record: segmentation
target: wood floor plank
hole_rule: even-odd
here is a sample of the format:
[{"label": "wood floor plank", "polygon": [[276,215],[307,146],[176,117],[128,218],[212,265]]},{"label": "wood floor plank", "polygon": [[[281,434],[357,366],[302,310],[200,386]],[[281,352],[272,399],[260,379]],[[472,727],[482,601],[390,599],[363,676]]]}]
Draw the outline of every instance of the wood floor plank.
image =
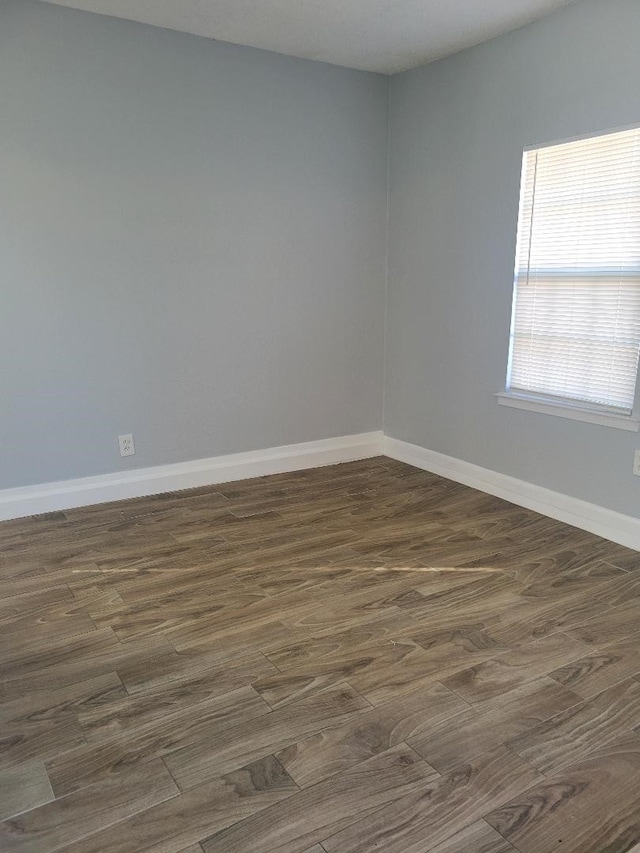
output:
[{"label": "wood floor plank", "polygon": [[555,716],[580,702],[580,697],[569,690],[562,688],[549,679],[545,678],[524,685],[510,692],[484,701],[464,710],[452,717],[423,726],[422,730],[407,736],[407,742],[440,772],[447,772],[469,759],[491,750],[532,729],[538,724]]},{"label": "wood floor plank", "polygon": [[[512,566],[507,568],[514,578],[523,585],[522,595],[552,601],[567,594],[574,594],[586,590],[592,590],[598,581],[619,578],[624,575],[624,571],[607,563],[590,553],[586,557],[581,553],[575,560],[572,552],[556,552],[538,559],[534,563],[518,560]],[[601,542],[598,553],[604,550]],[[543,533],[545,542],[548,537]]]},{"label": "wood floor plank", "polygon": [[303,664],[312,667],[318,663],[322,663],[327,657],[342,656],[361,649],[379,641],[392,641],[406,632],[419,630],[419,624],[405,613],[395,610],[390,614],[385,612],[377,618],[375,613],[371,614],[369,621],[341,630],[322,631],[316,632],[294,644],[266,651],[265,655],[274,667],[274,671],[285,673],[296,670]]},{"label": "wood floor plank", "polygon": [[240,821],[293,795],[298,789],[279,764],[271,755],[260,760],[143,811],[139,811],[132,817],[121,821],[77,843],[64,848],[65,853],[177,853],[187,845]]},{"label": "wood floor plank", "polygon": [[139,664],[163,655],[174,649],[165,637],[159,636],[141,639],[134,644],[121,644],[111,629],[103,629],[45,644],[40,641],[20,650],[10,650],[8,654],[9,660],[0,661],[4,679],[0,686],[0,702],[9,701],[23,697],[32,691],[62,687],[91,679],[109,673],[126,664]]},{"label": "wood floor plank", "polygon": [[70,510],[0,524],[0,796],[6,819],[0,829],[1,850],[73,853],[203,853],[202,843],[226,853],[262,853],[271,849],[303,853],[544,853],[561,849],[592,853],[629,853],[640,819],[636,797],[640,735],[640,554],[580,530],[389,458],[379,458]]},{"label": "wood floor plank", "polygon": [[[496,574],[508,578],[512,576],[504,570],[490,567],[481,567],[474,569],[435,567],[424,567],[418,562],[415,567],[408,566],[406,570],[412,582],[412,587],[423,597],[413,605],[409,603],[409,607],[427,603],[423,599],[430,599],[431,604],[445,601],[440,597],[442,593],[451,593],[456,589],[463,594],[465,604],[468,599],[468,593],[475,591],[473,585],[477,582],[486,582],[487,579]],[[456,598],[456,604],[461,603]]]},{"label": "wood floor plank", "polygon": [[432,589],[432,583],[420,585],[421,598],[414,602],[408,601],[405,606],[416,617],[454,610],[473,609],[474,604],[480,602],[489,603],[498,613],[502,599],[508,604],[512,604],[513,600],[512,596],[521,592],[522,586],[514,582],[507,573],[490,571],[475,572],[465,583],[457,585],[453,588]]},{"label": "wood floor plank", "polygon": [[640,568],[640,553],[636,550],[611,542],[606,542],[606,553],[603,558],[610,564],[627,571],[631,573],[636,573]]},{"label": "wood floor plank", "polygon": [[454,719],[468,708],[467,704],[440,684],[435,683],[377,708],[365,711],[342,724],[323,729],[296,743],[292,744],[275,755],[300,787],[306,788],[338,772],[343,772],[365,760],[413,738],[419,738],[423,731],[436,725],[443,720]]},{"label": "wood floor plank", "polygon": [[624,639],[637,633],[638,627],[638,602],[632,599],[620,605],[599,613],[595,616],[567,630],[567,634],[588,644],[596,646],[604,646]]},{"label": "wood floor plank", "polygon": [[248,686],[208,701],[203,702],[151,723],[135,728],[125,734],[121,733],[93,744],[82,745],[48,761],[46,767],[55,795],[61,796],[102,779],[112,778],[171,754],[177,750],[186,749],[191,745],[209,741],[218,742],[225,739],[223,733],[269,712],[269,708],[251,687]]},{"label": "wood floor plank", "polygon": [[[217,571],[213,561],[203,553],[195,552],[197,557],[190,553],[181,557],[179,562],[161,571],[131,574],[127,572],[121,572],[119,578],[114,571],[107,574],[115,582],[124,602],[131,603],[142,601],[164,601],[167,597],[186,593],[191,595],[208,593],[223,594],[247,592],[248,588],[240,579],[230,572],[221,573]],[[153,583],[149,579],[149,574],[153,574]]]},{"label": "wood floor plank", "polygon": [[246,657],[239,657],[220,663],[220,656],[217,650],[196,648],[179,651],[172,650],[168,653],[158,656],[149,661],[139,661],[125,662],[118,666],[118,673],[130,696],[141,696],[155,694],[181,682],[195,678],[210,678],[220,694],[253,682],[259,678],[277,671],[265,656],[253,650]]},{"label": "wood floor plank", "polygon": [[481,820],[465,828],[437,846],[431,849],[431,853],[515,853],[515,848],[503,837],[483,820]]},{"label": "wood floor plank", "polygon": [[281,674],[265,676],[254,683],[255,688],[273,708],[281,707],[305,696],[311,695],[346,680],[372,704],[380,704],[415,689],[429,674],[429,657],[425,650],[409,640],[400,639],[396,641],[383,641],[364,646],[351,652],[329,654],[309,666],[305,664]]},{"label": "wood floor plank", "polygon": [[547,674],[555,668],[554,661],[559,666],[584,656],[588,648],[585,644],[561,634],[555,634],[524,645],[478,665],[462,671],[443,680],[444,684],[456,692],[467,701],[475,703],[500,695]]},{"label": "wood floor plank", "polygon": [[109,524],[125,519],[135,518],[153,513],[162,512],[169,507],[189,507],[193,504],[209,507],[213,509],[226,506],[228,502],[213,486],[163,493],[102,504],[80,507],[66,510],[64,514],[69,521],[80,523],[95,522],[102,525]]},{"label": "wood floor plank", "polygon": [[550,677],[569,688],[583,698],[588,698],[596,695],[619,682],[627,679],[640,673],[640,636],[636,635],[619,642],[608,644],[605,648],[595,651],[588,655],[549,673]]},{"label": "wood floor plank", "polygon": [[339,548],[322,550],[305,559],[301,565],[292,565],[267,568],[263,567],[255,568],[238,568],[235,575],[239,582],[249,585],[251,589],[257,588],[269,595],[274,595],[291,590],[303,588],[309,589],[324,583],[349,576],[352,570],[353,557],[347,549],[340,545]]},{"label": "wood floor plank", "polygon": [[32,613],[0,621],[0,629],[3,633],[4,652],[9,654],[12,650],[19,651],[30,646],[36,641],[47,644],[54,640],[64,639],[96,631],[96,625],[82,606],[70,604],[60,606],[47,608],[46,614]]},{"label": "wood floor plank", "polygon": [[76,536],[64,527],[45,536],[33,537],[23,537],[22,541],[15,541],[3,548],[3,558],[8,563],[26,570],[34,570],[43,568],[47,571],[84,569],[89,564],[100,564],[103,559],[112,562],[124,560],[137,550],[151,551],[175,547],[175,540],[168,532],[160,531],[153,533],[145,530],[138,534],[134,531],[122,531],[115,525],[109,528],[98,528],[83,535]]},{"label": "wood floor plank", "polygon": [[67,513],[60,511],[53,511],[35,516],[12,519],[3,523],[0,532],[0,545],[5,544],[16,536],[29,535],[43,531],[49,532],[59,530],[60,525],[64,525],[67,521]]},{"label": "wood floor plank", "polygon": [[233,592],[211,595],[212,590],[209,585],[199,588],[194,585],[193,589],[181,595],[172,594],[156,599],[143,599],[132,603],[112,604],[105,608],[88,607],[88,612],[96,627],[109,627],[115,632],[119,639],[128,640],[134,637],[155,634],[174,628],[196,623],[213,615],[215,619],[224,611],[231,609],[236,613],[264,598],[262,594],[241,589]]},{"label": "wood floor plank", "polygon": [[0,771],[0,821],[33,809],[54,799],[54,795],[42,760],[32,760],[22,764]]},{"label": "wood floor plank", "polygon": [[[198,648],[216,651],[221,662],[246,654],[248,649],[259,648],[264,654],[323,631],[344,630],[357,625],[367,624],[376,617],[399,615],[399,609],[388,601],[407,586],[404,579],[386,579],[377,577],[363,578],[349,588],[342,587],[339,582],[321,585],[311,590],[297,589],[256,602],[245,609],[200,620],[199,624],[189,625],[166,631],[165,635],[179,651]],[[318,598],[323,599],[323,608],[318,607]]]},{"label": "wood floor plank", "polygon": [[0,599],[0,624],[7,619],[13,619],[31,613],[45,612],[51,607],[63,602],[74,601],[73,594],[67,585],[59,585],[43,589],[37,588],[31,591],[20,593],[13,596]]},{"label": "wood floor plank", "polygon": [[633,742],[623,741],[601,748],[592,758],[575,765],[535,786],[486,816],[486,820],[523,853],[556,853],[559,849],[566,853],[584,853],[588,851],[630,851],[640,839],[640,737]]},{"label": "wood floor plank", "polygon": [[116,674],[110,674],[56,689],[42,688],[30,691],[22,697],[0,705],[0,768],[18,765],[31,758],[49,760],[68,750],[86,743],[86,733],[81,724],[82,713],[88,713],[93,708],[106,706],[112,701],[119,701],[126,692]]},{"label": "wood floor plank", "polygon": [[[422,624],[422,631],[416,633],[416,641],[428,645],[432,636],[456,630],[481,630],[487,634],[491,626],[499,624],[503,615],[524,604],[522,598],[517,593],[517,589],[508,584],[505,588],[491,590],[477,584],[466,584],[449,591],[445,590],[438,593],[425,596],[423,602],[406,608],[413,618]],[[490,640],[500,646],[506,645],[492,636]],[[492,595],[483,595],[490,590]]]},{"label": "wood floor plank", "polygon": [[277,647],[297,639],[296,635],[292,630],[276,619],[255,622],[236,618],[235,622],[222,626],[218,618],[206,619],[164,632],[164,637],[170,642],[172,650],[182,653],[205,653],[220,666],[238,658],[246,657],[257,650],[267,652],[271,646]]},{"label": "wood floor plank", "polygon": [[[203,616],[196,628],[188,624],[185,628],[167,629],[165,635],[180,648],[185,645],[195,645],[204,631],[206,642],[210,644],[214,638],[218,643],[222,644],[237,631],[242,628],[244,632],[261,628],[276,622],[284,623],[288,618],[297,619],[318,609],[317,604],[304,590],[295,590],[275,596],[264,596],[246,605],[209,616]],[[372,596],[370,592],[366,600]],[[243,618],[239,619],[241,613]]]},{"label": "wood floor plank", "polygon": [[559,632],[565,632],[579,625],[609,609],[616,607],[629,600],[637,598],[640,593],[640,573],[633,575],[625,574],[594,583],[591,589],[580,588],[577,592],[570,588],[566,593],[561,591],[551,600],[541,600],[538,607],[531,599],[523,601],[520,607],[514,607],[501,617],[500,624],[491,626],[487,629],[489,634],[497,640],[513,645],[525,643]]},{"label": "wood floor plank", "polygon": [[[1,562],[0,564],[0,577],[3,581],[0,585],[0,600],[9,599],[15,596],[24,594],[45,592],[47,590],[66,586],[71,573],[64,571],[48,573],[42,568],[9,578],[2,573]],[[91,567],[78,575],[81,577],[93,577],[100,574],[97,567]]]},{"label": "wood floor plank", "polygon": [[3,723],[0,739],[0,770],[18,766],[31,759],[38,758],[45,761],[86,742],[80,726],[75,720],[68,719],[53,725],[45,720],[27,726],[20,721]]},{"label": "wood floor plank", "polygon": [[66,521],[57,521],[45,527],[41,527],[41,522],[35,521],[28,532],[22,531],[18,533],[6,532],[5,526],[2,527],[2,558],[3,570],[8,567],[10,575],[18,568],[24,570],[50,569],[72,565],[81,567],[83,562],[90,560],[87,549],[70,531]]},{"label": "wood floor plank", "polygon": [[[76,664],[78,659],[90,656],[92,660],[101,655],[117,655],[124,648],[119,642],[113,631],[108,627],[101,630],[91,631],[69,640],[59,640],[53,643],[44,644],[38,639],[19,651],[1,649],[0,662],[3,669],[3,677],[7,681],[47,669],[60,669],[69,664]],[[164,645],[165,650],[171,650],[171,646],[166,644],[161,639],[153,644],[159,646]]]},{"label": "wood floor plank", "polygon": [[22,725],[26,734],[32,725],[37,726],[44,721],[52,726],[71,721],[79,721],[81,715],[90,709],[108,706],[111,701],[118,701],[127,694],[120,680],[115,672],[108,672],[103,675],[84,681],[80,681],[56,688],[47,685],[29,690],[23,695],[10,701],[0,703],[0,724],[16,723]]},{"label": "wood floor plank", "polygon": [[0,823],[0,848],[5,853],[50,853],[87,837],[117,821],[121,821],[138,812],[143,812],[155,805],[176,796],[178,789],[160,760],[145,766],[142,772],[130,772],[127,777],[110,780],[83,788],[65,797],[53,801],[13,818]]},{"label": "wood floor plank", "polygon": [[34,688],[16,698],[0,704],[0,767],[16,766],[31,758],[49,759],[86,741],[79,719],[83,710],[120,698],[125,692],[120,681],[115,673],[108,673],[102,676],[60,687],[49,687],[54,678],[42,679],[43,683],[36,683]]},{"label": "wood floor plank", "polygon": [[[101,741],[111,736],[124,733],[164,717],[231,693],[249,685],[253,681],[274,669],[263,656],[257,655],[235,661],[224,667],[214,666],[209,668],[206,656],[195,657],[185,662],[185,656],[175,654],[168,659],[159,657],[146,664],[120,668],[120,673],[127,688],[120,697],[111,696],[111,701],[85,706],[79,709],[78,720],[88,741]],[[145,680],[132,682],[134,669],[137,676]]]},{"label": "wood floor plank", "polygon": [[381,808],[374,814],[321,841],[327,853],[371,853],[378,848],[388,853],[426,853],[503,803],[518,796],[543,778],[505,747],[500,747],[475,759],[416,791]]},{"label": "wood floor plank", "polygon": [[479,629],[469,626],[451,631],[419,631],[414,621],[395,614],[381,618],[378,623],[370,623],[342,632],[332,632],[322,636],[314,635],[291,647],[265,654],[283,672],[260,679],[254,686],[274,708],[344,679],[347,680],[373,704],[381,704],[422,684],[440,679],[465,668],[477,661],[484,661],[506,650]]},{"label": "wood floor plank", "polygon": [[258,727],[250,721],[228,731],[224,740],[208,738],[206,742],[199,742],[168,755],[164,761],[182,790],[187,790],[221,773],[229,772],[284,748],[319,729],[339,724],[370,706],[363,698],[347,685],[342,684],[328,690],[272,712],[265,716]]},{"label": "wood floor plank", "polygon": [[[132,548],[113,551],[106,549],[96,557],[95,563],[104,576],[116,581],[138,581],[149,576],[154,577],[184,569],[191,569],[201,566],[212,567],[215,563],[215,551],[210,555],[205,554],[201,548],[178,543],[171,537],[165,541],[141,548]],[[229,549],[225,542],[217,549],[227,553]]]},{"label": "wood floor plank", "polygon": [[595,697],[575,705],[508,742],[509,747],[535,767],[545,774],[556,773],[589,756],[595,749],[629,735],[634,727],[640,725],[640,683],[631,679],[614,686]]},{"label": "wood floor plank", "polygon": [[70,568],[64,568],[48,571],[41,569],[8,581],[3,578],[2,589],[3,595],[10,596],[38,590],[46,590],[62,584],[68,586],[73,592],[78,588],[91,585],[104,580],[104,576],[96,565],[90,562],[84,562],[81,567],[74,566]]},{"label": "wood floor plank", "polygon": [[295,794],[288,799],[202,841],[204,853],[230,853],[230,851],[259,850],[263,853],[297,853],[312,844],[375,812],[380,807],[409,793],[438,776],[433,769],[404,744],[399,745],[313,787]]}]

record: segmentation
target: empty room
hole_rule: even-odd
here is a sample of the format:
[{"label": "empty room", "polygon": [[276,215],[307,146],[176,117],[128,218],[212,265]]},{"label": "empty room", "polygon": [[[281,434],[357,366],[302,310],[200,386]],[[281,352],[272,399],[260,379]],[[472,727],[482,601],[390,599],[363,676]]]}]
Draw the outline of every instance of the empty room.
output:
[{"label": "empty room", "polygon": [[0,0],[0,852],[14,853],[640,853],[640,0]]}]

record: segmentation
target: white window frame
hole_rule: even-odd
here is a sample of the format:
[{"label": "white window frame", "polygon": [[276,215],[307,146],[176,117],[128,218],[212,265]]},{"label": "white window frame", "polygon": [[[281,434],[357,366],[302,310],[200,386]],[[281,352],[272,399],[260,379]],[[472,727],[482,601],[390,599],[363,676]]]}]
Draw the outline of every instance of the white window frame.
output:
[{"label": "white window frame", "polygon": [[[634,432],[640,431],[640,366],[636,378],[634,405],[631,413],[627,415],[595,405],[536,393],[528,393],[507,387],[495,395],[500,405],[523,410]],[[640,123],[601,131],[544,143],[539,143],[527,146],[523,150],[520,190],[520,202],[518,210],[518,227],[521,223],[524,180],[524,171],[526,154],[531,151],[581,140],[592,139],[628,130],[640,129]],[[516,301],[516,285],[514,276],[509,334],[511,338]],[[507,384],[511,373],[511,347],[510,345],[507,369]],[[517,246],[513,254],[517,256]]]}]

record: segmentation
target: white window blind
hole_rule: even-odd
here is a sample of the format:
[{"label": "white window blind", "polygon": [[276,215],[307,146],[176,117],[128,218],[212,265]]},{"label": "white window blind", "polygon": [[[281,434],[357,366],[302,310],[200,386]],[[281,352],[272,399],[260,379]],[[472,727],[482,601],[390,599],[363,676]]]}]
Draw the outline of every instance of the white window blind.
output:
[{"label": "white window blind", "polygon": [[640,128],[537,149],[524,153],[507,390],[628,414],[633,410],[640,343]]}]

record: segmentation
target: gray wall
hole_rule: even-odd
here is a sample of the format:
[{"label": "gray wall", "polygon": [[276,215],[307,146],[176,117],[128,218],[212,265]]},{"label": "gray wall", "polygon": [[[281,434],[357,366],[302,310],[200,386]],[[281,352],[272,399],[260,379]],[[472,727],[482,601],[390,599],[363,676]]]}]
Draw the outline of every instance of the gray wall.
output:
[{"label": "gray wall", "polygon": [[640,480],[632,475],[633,449],[640,446],[638,434],[498,406],[493,394],[504,388],[507,357],[522,147],[640,122],[640,2],[636,0],[581,0],[574,5],[535,24],[435,64],[391,78],[391,139],[389,281],[385,408],[385,431],[392,436],[632,515],[640,516]]},{"label": "gray wall", "polygon": [[[386,205],[387,79],[26,0],[1,0],[0,17],[0,489],[379,429],[381,425]],[[120,460],[116,435],[133,431],[138,454]]]},{"label": "gray wall", "polygon": [[[0,489],[378,429],[382,419],[382,388],[388,80],[384,78],[223,44],[27,0],[1,0],[0,19]],[[385,430],[393,436],[634,515],[640,515],[640,481],[630,473],[637,434],[498,407],[493,395],[504,386],[522,146],[640,122],[640,4],[635,0],[582,0],[564,11],[487,44],[391,80],[390,218]],[[115,436],[134,431],[137,455],[121,461]]]}]

